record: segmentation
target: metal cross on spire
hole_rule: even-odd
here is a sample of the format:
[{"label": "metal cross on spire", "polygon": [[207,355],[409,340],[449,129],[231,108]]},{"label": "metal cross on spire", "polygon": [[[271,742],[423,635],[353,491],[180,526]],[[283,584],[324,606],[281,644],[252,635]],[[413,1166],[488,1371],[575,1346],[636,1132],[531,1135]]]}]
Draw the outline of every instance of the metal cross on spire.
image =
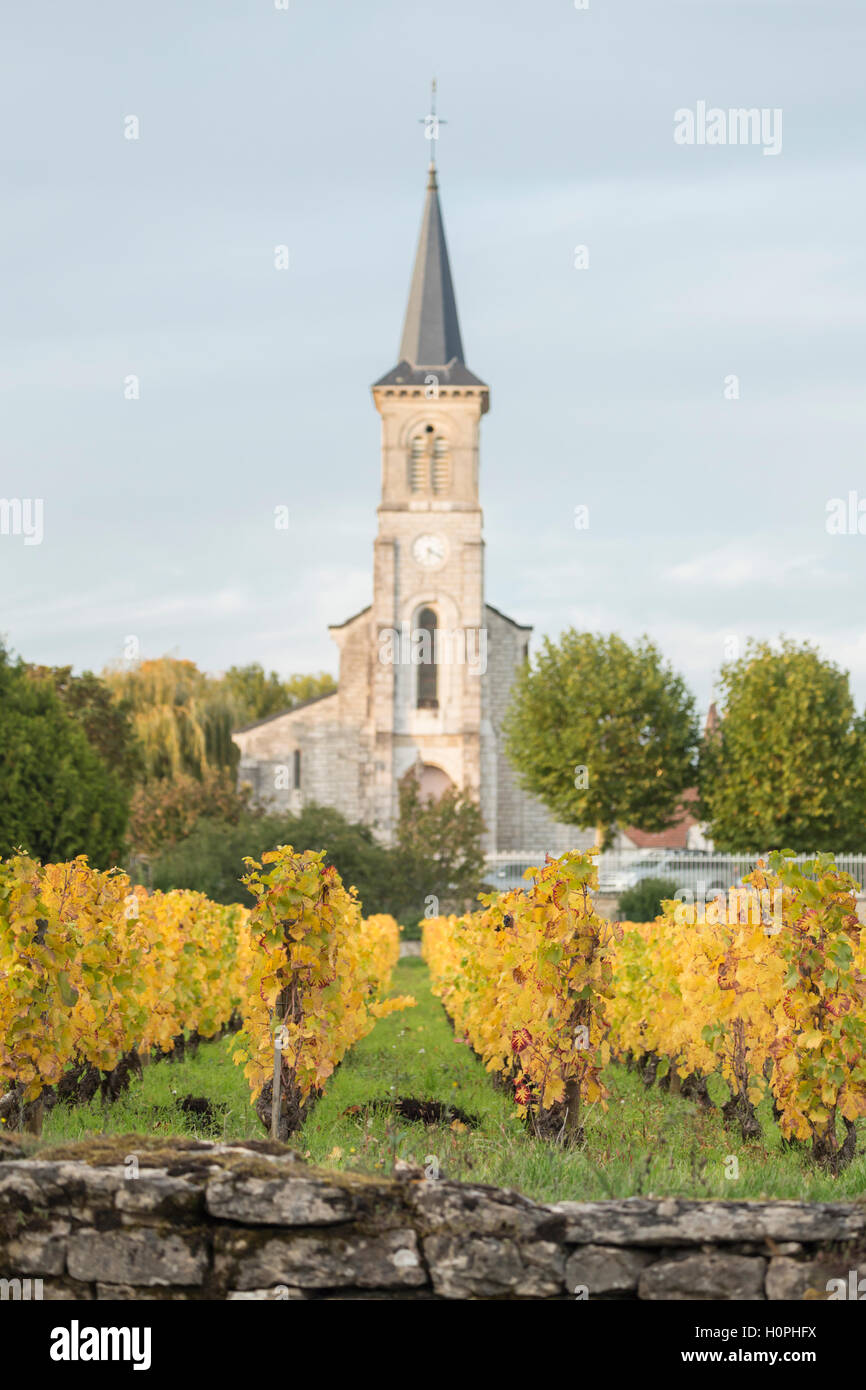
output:
[{"label": "metal cross on spire", "polygon": [[[436,106],[437,83],[435,77],[431,84],[431,104],[429,113],[418,121],[425,125],[425,138],[430,141],[436,141],[439,137],[439,125],[449,123],[437,115]],[[435,166],[435,147],[431,151],[430,163]]]}]

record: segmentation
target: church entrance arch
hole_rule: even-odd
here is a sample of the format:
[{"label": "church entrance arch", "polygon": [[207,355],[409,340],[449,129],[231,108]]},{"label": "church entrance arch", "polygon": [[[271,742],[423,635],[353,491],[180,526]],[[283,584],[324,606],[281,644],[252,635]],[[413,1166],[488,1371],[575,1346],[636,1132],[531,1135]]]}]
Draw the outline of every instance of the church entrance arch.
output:
[{"label": "church entrance arch", "polygon": [[454,787],[454,783],[449,775],[440,767],[434,764],[417,762],[405,775],[403,782],[414,777],[418,783],[420,796],[422,801],[438,801],[446,791]]}]

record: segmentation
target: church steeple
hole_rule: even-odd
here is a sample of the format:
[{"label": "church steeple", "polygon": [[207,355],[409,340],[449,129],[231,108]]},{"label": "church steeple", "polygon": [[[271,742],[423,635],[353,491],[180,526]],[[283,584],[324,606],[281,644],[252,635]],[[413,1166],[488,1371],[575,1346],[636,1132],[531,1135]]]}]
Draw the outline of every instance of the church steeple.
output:
[{"label": "church steeple", "polygon": [[439,195],[436,164],[430,161],[425,202],[400,346],[399,364],[374,384],[374,389],[390,385],[429,383],[430,374],[434,373],[437,386],[478,386],[486,392],[486,385],[466,367]]},{"label": "church steeple", "polygon": [[431,161],[422,221],[400,348],[400,358],[414,367],[443,367],[453,362],[464,363],[463,348],[439,198],[435,164]]}]

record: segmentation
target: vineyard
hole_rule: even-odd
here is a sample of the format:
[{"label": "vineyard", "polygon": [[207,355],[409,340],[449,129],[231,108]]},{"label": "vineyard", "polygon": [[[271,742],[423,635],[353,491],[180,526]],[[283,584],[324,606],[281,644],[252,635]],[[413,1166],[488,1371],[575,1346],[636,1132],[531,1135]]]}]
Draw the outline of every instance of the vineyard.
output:
[{"label": "vineyard", "polygon": [[[595,866],[592,855],[570,853],[528,872],[528,890],[482,896],[478,911],[425,921],[422,962],[400,961],[399,927],[390,916],[364,917],[357,897],[319,853],[283,846],[246,865],[252,908],[221,906],[192,891],[148,892],[119,871],[94,871],[84,859],[42,866],[22,854],[0,864],[0,1123],[36,1135],[64,1112],[105,1128],[110,1107],[139,1092],[158,1061],[171,1061],[173,1076],[197,1054],[230,1059],[259,1132],[284,1141],[299,1133],[319,1161],[372,1168],[433,1146],[468,1176],[475,1164],[490,1179],[573,1196],[598,1180],[596,1153],[609,1165],[612,1152],[655,1149],[657,1128],[677,1124],[694,1151],[779,1140],[794,1182],[805,1164],[832,1181],[855,1161],[858,1122],[866,1113],[866,932],[856,916],[855,883],[826,856],[802,865],[779,853],[759,864],[746,887],[701,911],[673,901],[654,923],[607,922],[594,909]],[[637,1181],[623,1169],[618,1186]]]},{"label": "vineyard", "polygon": [[835,1173],[852,1161],[856,1146],[856,1121],[866,1113],[866,934],[857,917],[854,881],[824,855],[802,866],[776,852],[747,879],[747,887],[701,912],[672,901],[654,924],[608,923],[595,914],[591,893],[596,873],[591,857],[572,853],[535,871],[532,889],[482,898],[483,910],[465,916],[435,919],[425,924],[425,951],[437,992],[460,1033],[494,1073],[513,1084],[515,1100],[540,1136],[582,1138],[582,1115],[587,1106],[608,1103],[602,1075],[612,1058],[711,1107],[711,1083],[722,1081],[725,1119],[738,1122],[744,1140],[761,1133],[755,1107],[768,1095],[785,1143],[810,1145],[814,1161]]},{"label": "vineyard", "polygon": [[391,917],[362,918],[357,898],[324,863],[324,855],[282,847],[259,862],[249,861],[248,881],[256,899],[255,908],[223,907],[192,891],[149,894],[119,871],[94,871],[83,858],[43,867],[23,854],[0,864],[0,1082],[7,1088],[0,1102],[0,1117],[7,1126],[41,1131],[43,1102],[89,1100],[98,1087],[104,1098],[115,1099],[146,1061],[182,1052],[187,1044],[237,1031],[235,1061],[243,1064],[256,1109],[282,1139],[298,1125],[309,1096],[319,1092],[344,1053],[386,1013],[413,1003],[410,999],[381,1002],[399,953],[398,927]]}]

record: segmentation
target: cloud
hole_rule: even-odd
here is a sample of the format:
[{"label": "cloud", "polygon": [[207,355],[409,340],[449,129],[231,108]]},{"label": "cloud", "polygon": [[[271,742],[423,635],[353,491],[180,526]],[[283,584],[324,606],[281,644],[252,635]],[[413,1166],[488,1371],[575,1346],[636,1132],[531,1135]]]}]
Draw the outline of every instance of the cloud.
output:
[{"label": "cloud", "polygon": [[717,589],[733,589],[766,584],[782,587],[810,587],[816,584],[831,586],[844,581],[824,566],[815,555],[791,554],[780,544],[764,535],[756,534],[750,538],[734,541],[663,568],[661,578],[675,583],[696,585]]}]

